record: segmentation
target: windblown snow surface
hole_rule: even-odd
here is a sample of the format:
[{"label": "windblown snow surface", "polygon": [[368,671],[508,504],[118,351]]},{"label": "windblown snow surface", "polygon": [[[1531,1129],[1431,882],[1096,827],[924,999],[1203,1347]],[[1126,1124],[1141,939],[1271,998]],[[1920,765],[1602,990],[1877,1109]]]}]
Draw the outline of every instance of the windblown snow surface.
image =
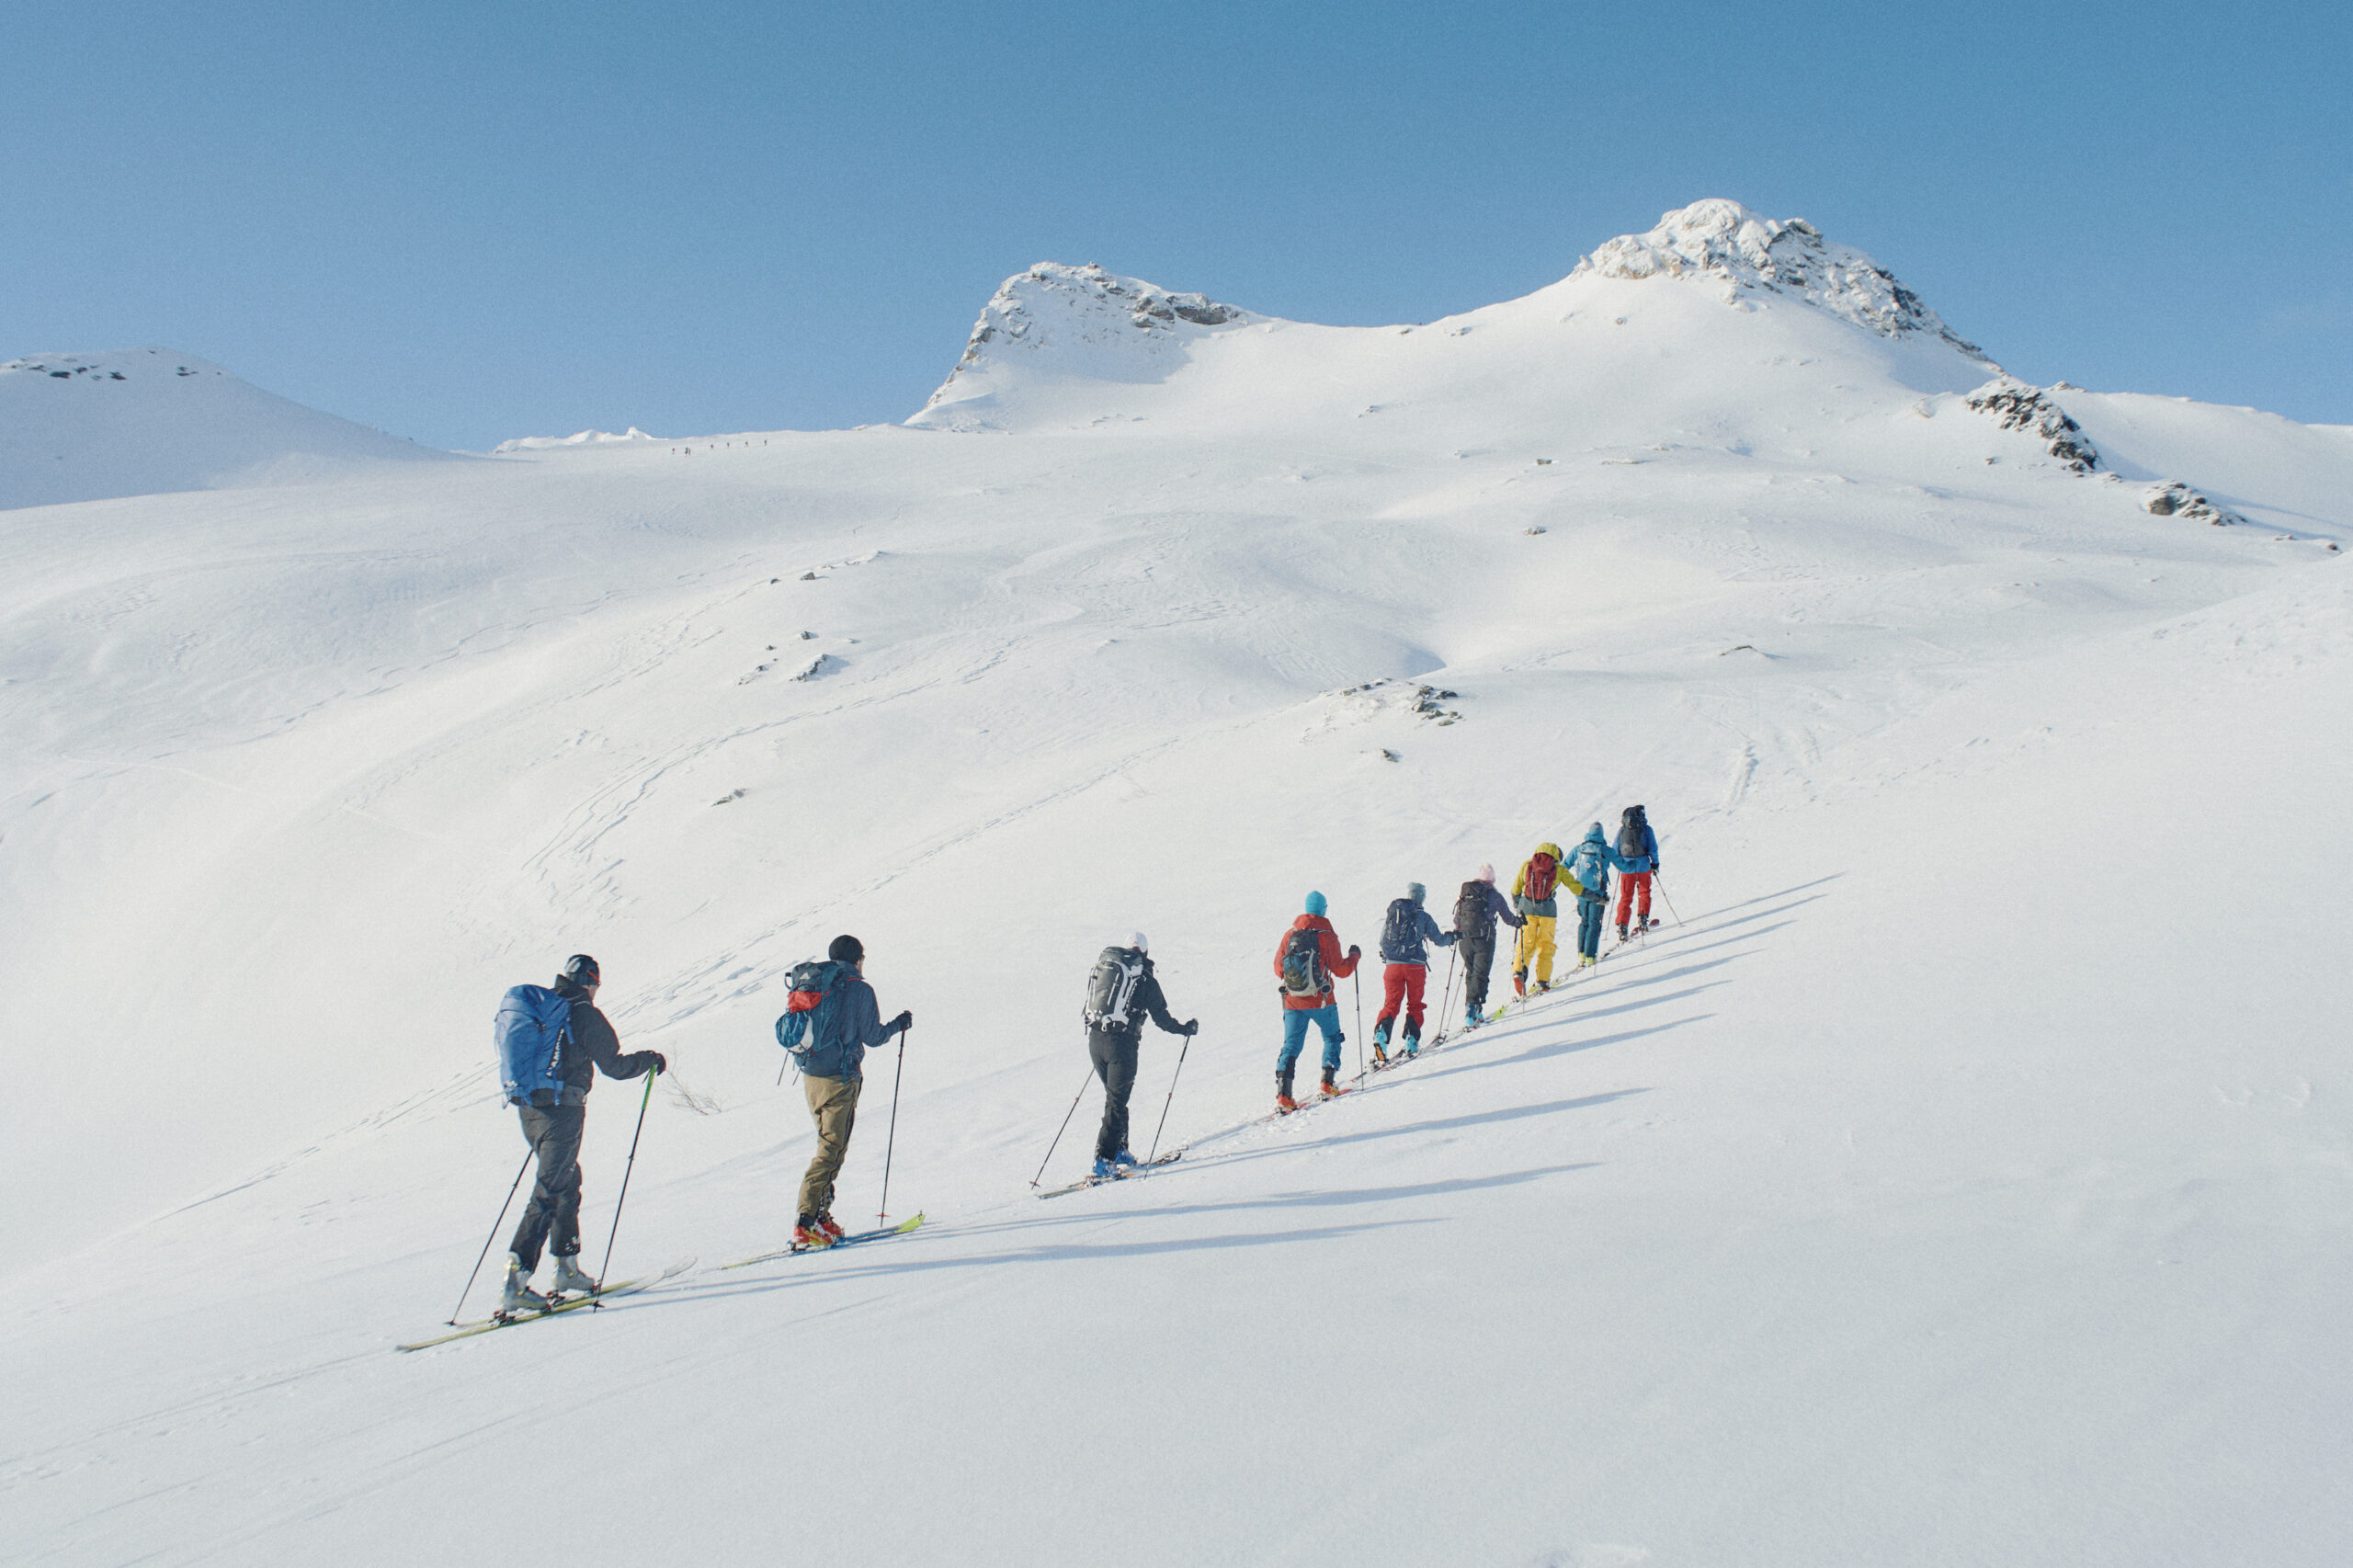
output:
[{"label": "windblown snow surface", "polygon": [[[2074,472],[2037,404],[2015,428],[1969,402],[1999,370],[1858,253],[1726,203],[1701,203],[1530,297],[1426,325],[1347,330],[1281,322],[1088,268],[1038,267],[999,292],[958,370],[910,427],[565,446],[286,488],[154,495],[0,514],[0,1052],[6,1052],[0,1558],[18,1563],[1635,1564],[2328,1564],[2353,1537],[2347,1095],[2339,915],[2353,861],[2343,790],[2353,743],[2353,434],[2158,398],[2039,388],[2100,457]],[[1408,879],[1451,891],[1641,801],[1663,835],[1667,926],[1574,984],[1334,1102],[1272,1122],[1272,951],[1311,887],[1361,944]],[[592,951],[624,1043],[671,1058],[645,1119],[611,1275],[697,1267],[614,1306],[401,1356],[449,1314],[524,1149],[487,1050],[497,995]],[[790,964],[857,932],[885,1012],[910,1006],[887,1202],[926,1228],[870,1248],[720,1269],[782,1243],[812,1132],[770,1033]],[[1141,926],[1178,1016],[1200,1017],[1160,1142],[1186,1157],[1146,1181],[1039,1201],[1029,1181],[1077,1094],[1046,1181],[1079,1175],[1097,1115],[1075,1013],[1094,953]],[[585,1146],[587,1262],[602,1263],[640,1093],[602,1085]],[[839,1211],[879,1210],[897,1054],[873,1057]],[[1136,1141],[1154,1138],[1180,1051],[1147,1031]],[[2143,506],[2166,480],[2246,520],[2223,527]]]}]

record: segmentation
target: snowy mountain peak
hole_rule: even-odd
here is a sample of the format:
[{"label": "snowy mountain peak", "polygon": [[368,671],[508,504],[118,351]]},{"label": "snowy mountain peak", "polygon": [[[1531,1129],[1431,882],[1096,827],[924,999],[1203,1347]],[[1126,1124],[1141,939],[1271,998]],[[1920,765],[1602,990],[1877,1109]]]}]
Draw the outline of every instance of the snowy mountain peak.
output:
[{"label": "snowy mountain peak", "polygon": [[1648,278],[1701,277],[1728,281],[1736,287],[1798,296],[1868,331],[1893,339],[1915,334],[1933,335],[1972,358],[1991,363],[1979,347],[1960,336],[1895,277],[1859,250],[1828,241],[1805,220],[1770,221],[1736,201],[1711,198],[1664,214],[1653,231],[1612,239],[1581,260],[1569,278]]},{"label": "snowy mountain peak", "polygon": [[450,456],[289,401],[254,386],[217,364],[159,346],[110,351],[34,355],[0,363],[0,510],[145,494],[310,481],[345,472],[356,465],[449,460]]},{"label": "snowy mountain peak", "polygon": [[[1009,373],[1017,381],[1020,368],[1046,356],[1063,376],[1124,383],[1159,381],[1181,359],[1189,342],[1211,333],[1261,320],[1251,312],[1192,293],[1166,290],[1141,279],[1112,274],[1101,267],[1040,263],[1004,281],[980,314],[958,365],[912,422],[970,428],[995,428],[988,413]],[[935,416],[952,404],[956,413]]]}]

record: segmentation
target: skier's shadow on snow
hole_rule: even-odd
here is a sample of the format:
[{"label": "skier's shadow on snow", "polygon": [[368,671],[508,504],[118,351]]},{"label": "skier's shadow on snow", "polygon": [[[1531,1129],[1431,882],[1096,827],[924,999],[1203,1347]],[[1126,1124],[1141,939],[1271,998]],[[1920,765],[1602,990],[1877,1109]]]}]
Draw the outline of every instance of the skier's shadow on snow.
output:
[{"label": "skier's shadow on snow", "polygon": [[[1477,1072],[1615,1045],[1666,1032],[1717,1016],[1712,1013],[1699,1013],[1646,1027],[1597,1037],[1560,1040],[1537,1044],[1511,1055],[1462,1063],[1421,1075],[1422,1082],[1462,1073]],[[1703,987],[1606,1010],[1620,1013],[1634,1007],[1669,1002],[1695,994]],[[1615,1096],[1593,1096],[1604,1100]],[[1622,1091],[1634,1094],[1648,1090]]]}]

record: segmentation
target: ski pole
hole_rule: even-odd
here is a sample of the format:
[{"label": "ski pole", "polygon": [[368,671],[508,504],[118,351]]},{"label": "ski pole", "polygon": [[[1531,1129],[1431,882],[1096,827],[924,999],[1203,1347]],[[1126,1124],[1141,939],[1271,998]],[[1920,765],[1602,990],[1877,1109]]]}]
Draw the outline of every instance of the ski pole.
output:
[{"label": "ski pole", "polygon": [[464,1300],[476,1278],[491,1246],[499,1232],[503,1228],[505,1216],[519,1186],[524,1171],[528,1169],[539,1153],[540,1141],[534,1141],[527,1153],[498,1216],[473,1268],[470,1275],[450,1319],[447,1320],[451,1326],[455,1326]]},{"label": "ski pole", "polygon": [[[648,1072],[646,1087],[641,1102],[641,1109],[625,1168],[624,1180],[618,1198],[614,1221],[608,1235],[608,1250],[597,1278],[596,1289],[600,1293],[613,1251],[640,1138],[654,1080],[660,1075],[657,1069]],[[601,1301],[596,1303],[592,1310],[601,1310]]]},{"label": "ski pole", "polygon": [[911,1031],[911,1024],[901,1029],[897,1063],[895,1067],[889,1136],[886,1140],[886,1165],[882,1187],[881,1203],[878,1210],[878,1222],[887,1219],[887,1191],[895,1137],[895,1117],[899,1096],[899,1087],[904,1069],[904,1058],[907,1034]]},{"label": "ski pole", "polygon": [[1432,1043],[1434,1047],[1445,1038],[1450,1016],[1447,1009],[1450,996],[1456,954],[1450,946],[1447,978],[1441,993],[1438,1027],[1433,1037]]},{"label": "ski pole", "polygon": [[1351,975],[1355,1000],[1355,1011],[1358,1027],[1357,1049],[1359,1063],[1358,1077],[1360,1081],[1365,1074],[1363,1054],[1360,969]]},{"label": "ski pole", "polygon": [[1672,903],[1671,898],[1665,888],[1663,879],[1654,872],[1654,881],[1671,914],[1675,915],[1677,925],[1678,928],[1683,925],[1683,921]]},{"label": "ski pole", "polygon": [[1095,1072],[1091,1063],[1086,1078],[1083,1081],[1081,1090],[1074,1096],[1070,1111],[1066,1113],[1065,1119],[1057,1132],[1030,1184],[1034,1187],[1040,1185],[1043,1172],[1060,1141],[1073,1118],[1086,1085],[1094,1081]]},{"label": "ski pole", "polygon": [[1164,1112],[1157,1128],[1146,1163],[1150,1165],[1156,1156],[1157,1144],[1165,1127],[1177,1081],[1180,1077],[1185,1060],[1189,1051],[1190,1036],[1187,1036],[1184,1047],[1180,1051],[1180,1060],[1175,1072],[1172,1075],[1171,1086],[1164,1105]]}]

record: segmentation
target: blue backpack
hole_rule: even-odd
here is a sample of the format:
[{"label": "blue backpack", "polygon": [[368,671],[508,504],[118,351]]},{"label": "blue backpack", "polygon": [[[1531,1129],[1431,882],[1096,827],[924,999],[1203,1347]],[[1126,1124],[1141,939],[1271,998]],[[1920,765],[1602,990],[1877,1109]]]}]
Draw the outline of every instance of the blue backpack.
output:
[{"label": "blue backpack", "polygon": [[1580,844],[1572,859],[1572,875],[1586,890],[1585,897],[1588,899],[1601,898],[1606,892],[1607,862],[1603,853],[1604,846],[1588,838]]},{"label": "blue backpack", "polygon": [[570,1040],[571,999],[550,988],[529,984],[513,987],[505,994],[495,1020],[494,1036],[506,1103],[553,1105],[562,1094],[563,1047]]},{"label": "blue backpack", "polygon": [[788,1011],[778,1018],[775,1028],[778,1042],[805,1069],[814,1043],[807,1039],[809,1028],[816,1010],[831,998],[834,989],[850,967],[833,960],[810,960],[795,966],[788,975]]}]

